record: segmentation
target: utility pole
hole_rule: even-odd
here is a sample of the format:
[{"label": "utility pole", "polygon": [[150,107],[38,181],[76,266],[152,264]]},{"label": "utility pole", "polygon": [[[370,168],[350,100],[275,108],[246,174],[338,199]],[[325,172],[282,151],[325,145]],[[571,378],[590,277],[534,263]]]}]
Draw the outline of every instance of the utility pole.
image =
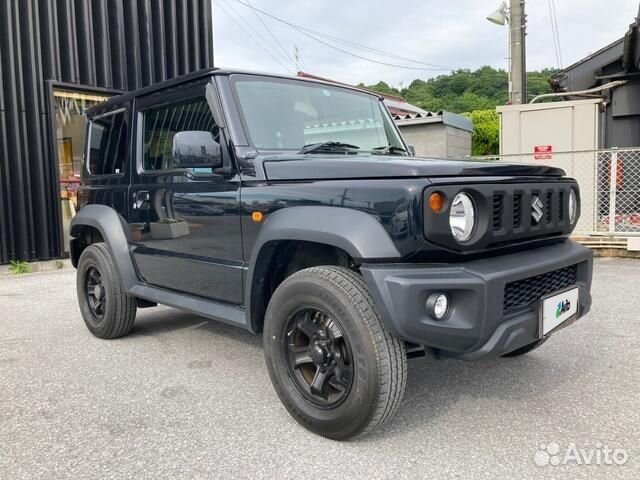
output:
[{"label": "utility pole", "polygon": [[300,71],[299,62],[300,59],[299,54],[299,50],[297,45],[294,45],[294,53],[296,69],[296,74]]},{"label": "utility pole", "polygon": [[510,104],[520,104],[527,103],[526,53],[525,43],[526,29],[525,0],[510,0],[509,10],[510,60],[511,81],[510,90]]}]

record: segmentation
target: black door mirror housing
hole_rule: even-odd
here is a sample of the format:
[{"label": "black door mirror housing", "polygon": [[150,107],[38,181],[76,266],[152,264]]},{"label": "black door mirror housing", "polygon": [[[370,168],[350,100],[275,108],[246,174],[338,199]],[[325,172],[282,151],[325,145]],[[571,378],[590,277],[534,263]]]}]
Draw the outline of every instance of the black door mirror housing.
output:
[{"label": "black door mirror housing", "polygon": [[173,168],[180,169],[207,168],[220,168],[223,166],[222,151],[220,144],[216,142],[211,132],[205,131],[183,131],[175,134],[173,138],[172,150]]}]

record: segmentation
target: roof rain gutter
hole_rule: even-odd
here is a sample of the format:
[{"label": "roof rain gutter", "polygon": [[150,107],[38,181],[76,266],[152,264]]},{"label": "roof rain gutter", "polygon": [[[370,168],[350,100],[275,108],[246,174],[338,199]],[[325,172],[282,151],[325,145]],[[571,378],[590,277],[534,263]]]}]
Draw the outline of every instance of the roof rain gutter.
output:
[{"label": "roof rain gutter", "polygon": [[562,92],[543,94],[539,95],[535,97],[529,102],[530,104],[534,103],[540,99],[547,98],[570,96],[588,96],[588,95],[610,89],[626,84],[628,82],[625,80],[618,80],[616,81],[610,82],[600,86],[584,90],[569,92]]}]

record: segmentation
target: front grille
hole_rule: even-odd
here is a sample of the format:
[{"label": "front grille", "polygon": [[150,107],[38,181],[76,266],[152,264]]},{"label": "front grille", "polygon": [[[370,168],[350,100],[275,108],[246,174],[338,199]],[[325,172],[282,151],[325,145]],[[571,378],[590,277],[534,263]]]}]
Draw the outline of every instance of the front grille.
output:
[{"label": "front grille", "polygon": [[492,222],[493,230],[498,230],[502,227],[503,205],[503,195],[495,194],[493,197],[493,205]]},{"label": "front grille", "polygon": [[545,210],[545,220],[548,224],[552,222],[552,204],[553,194],[550,190],[546,195]]},{"label": "front grille", "polygon": [[[514,236],[529,237],[542,236],[546,234],[556,232],[566,226],[565,215],[567,208],[568,195],[565,191],[570,187],[566,185],[550,186],[534,186],[536,187],[516,186],[511,192],[507,191],[493,192],[492,199],[491,226],[496,243],[504,241],[498,237],[505,236],[514,238]],[[542,216],[538,222],[532,217],[534,196],[542,202]]]},{"label": "front grille", "polygon": [[546,182],[516,183],[495,183],[473,184],[469,183],[433,185],[427,188],[424,193],[426,200],[432,192],[439,192],[449,198],[454,198],[457,193],[466,192],[474,199],[477,217],[482,221],[477,222],[476,229],[471,239],[463,244],[456,241],[451,234],[448,215],[433,211],[425,200],[423,210],[423,225],[425,238],[434,244],[456,251],[478,251],[503,247],[526,241],[548,239],[568,235],[575,226],[568,221],[568,202],[571,189],[576,189],[576,182],[555,180]]},{"label": "front grille", "polygon": [[577,283],[577,265],[573,265],[564,268],[532,277],[508,283],[505,288],[503,306],[503,311],[505,314],[512,310],[531,305],[536,302],[542,297],[562,289],[572,286]]},{"label": "front grille", "polygon": [[522,216],[522,194],[516,193],[513,197],[513,224],[514,228],[518,228],[521,226]]}]

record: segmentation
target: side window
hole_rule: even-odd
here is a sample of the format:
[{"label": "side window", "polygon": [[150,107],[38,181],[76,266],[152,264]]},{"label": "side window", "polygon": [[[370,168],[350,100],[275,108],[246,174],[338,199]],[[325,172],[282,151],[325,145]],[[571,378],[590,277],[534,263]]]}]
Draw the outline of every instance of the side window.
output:
[{"label": "side window", "polygon": [[123,173],[126,162],[127,154],[127,122],[128,124],[127,110],[123,109],[101,117],[96,118],[90,121],[89,138],[89,146],[87,168],[90,175],[107,175]]},{"label": "side window", "polygon": [[220,139],[220,130],[216,125],[204,95],[143,110],[143,145],[142,168],[147,171],[170,170],[178,168],[188,168],[195,173],[212,174],[220,165],[215,164],[214,157],[221,158]]}]

